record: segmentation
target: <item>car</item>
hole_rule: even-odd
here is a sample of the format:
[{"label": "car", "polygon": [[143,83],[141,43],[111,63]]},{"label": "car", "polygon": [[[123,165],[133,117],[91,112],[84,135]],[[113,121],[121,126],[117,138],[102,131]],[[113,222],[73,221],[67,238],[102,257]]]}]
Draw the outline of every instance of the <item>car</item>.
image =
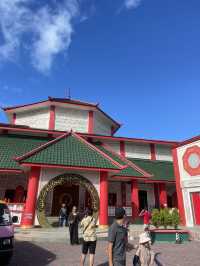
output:
[{"label": "car", "polygon": [[11,258],[13,253],[14,241],[14,227],[13,223],[17,223],[18,221],[18,217],[16,216],[11,217],[11,215],[8,207],[6,203],[2,201],[0,201],[0,260],[6,262],[8,262]]}]

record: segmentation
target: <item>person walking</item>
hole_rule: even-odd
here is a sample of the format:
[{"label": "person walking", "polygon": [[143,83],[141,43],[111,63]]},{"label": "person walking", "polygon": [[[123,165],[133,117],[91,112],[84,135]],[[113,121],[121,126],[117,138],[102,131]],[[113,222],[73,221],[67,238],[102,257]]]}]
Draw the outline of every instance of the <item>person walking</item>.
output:
[{"label": "person walking", "polygon": [[78,225],[80,220],[79,215],[79,213],[77,211],[77,207],[75,206],[73,206],[72,211],[69,215],[68,220],[70,236],[70,241],[71,245],[78,244],[79,244],[78,233]]},{"label": "person walking", "polygon": [[144,226],[144,230],[149,230],[150,228],[151,213],[149,212],[147,207],[146,207],[140,212],[139,217],[143,217]]},{"label": "person walking", "polygon": [[96,220],[93,216],[93,210],[91,209],[87,209],[85,216],[81,222],[80,226],[81,226],[83,234],[82,254],[81,257],[81,266],[84,266],[86,257],[89,249],[90,260],[89,258],[89,266],[94,266],[94,258],[95,254],[97,237],[96,234]]},{"label": "person walking", "polygon": [[60,210],[59,215],[59,227],[62,227],[67,225],[67,210],[66,205],[67,204],[63,203]]},{"label": "person walking", "polygon": [[139,246],[136,252],[136,256],[140,257],[139,258],[140,264],[142,266],[153,266],[154,264],[155,253],[151,250],[151,241],[150,237],[148,237],[146,233],[142,233],[139,237]]},{"label": "person walking", "polygon": [[126,214],[124,209],[122,208],[116,208],[115,211],[115,220],[111,226],[110,225],[108,236],[108,248],[109,266],[125,266],[126,264],[126,250],[128,242],[127,234],[127,230],[128,229],[123,226],[125,217]]}]

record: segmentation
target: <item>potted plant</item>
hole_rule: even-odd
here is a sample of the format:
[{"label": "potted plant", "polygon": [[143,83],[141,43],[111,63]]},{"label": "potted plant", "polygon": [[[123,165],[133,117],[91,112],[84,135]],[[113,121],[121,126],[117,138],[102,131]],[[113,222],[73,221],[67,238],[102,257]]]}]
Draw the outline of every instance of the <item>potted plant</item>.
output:
[{"label": "potted plant", "polygon": [[159,227],[161,224],[161,218],[160,213],[158,209],[153,209],[152,212],[152,217],[151,221],[152,219],[152,223],[156,228],[160,228]]},{"label": "potted plant", "polygon": [[172,226],[175,228],[173,229],[177,229],[180,222],[180,218],[179,213],[177,208],[174,208],[172,211],[171,215],[172,221]]}]

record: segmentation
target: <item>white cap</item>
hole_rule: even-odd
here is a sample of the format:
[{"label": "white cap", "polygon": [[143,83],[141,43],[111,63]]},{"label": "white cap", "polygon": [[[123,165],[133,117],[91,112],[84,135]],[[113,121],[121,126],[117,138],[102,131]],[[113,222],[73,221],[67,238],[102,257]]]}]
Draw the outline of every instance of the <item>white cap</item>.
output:
[{"label": "white cap", "polygon": [[139,237],[139,243],[142,244],[146,243],[152,240],[150,238],[149,235],[148,237],[146,233],[142,233]]}]

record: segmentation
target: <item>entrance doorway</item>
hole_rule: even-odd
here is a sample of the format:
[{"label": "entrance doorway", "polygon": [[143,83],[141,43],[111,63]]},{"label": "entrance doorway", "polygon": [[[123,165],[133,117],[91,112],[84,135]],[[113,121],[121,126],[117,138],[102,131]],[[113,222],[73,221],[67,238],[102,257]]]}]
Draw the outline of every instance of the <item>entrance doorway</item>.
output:
[{"label": "entrance doorway", "polygon": [[192,197],[190,198],[192,198],[193,212],[194,221],[195,225],[200,225],[200,192],[195,192],[190,194],[192,194]]},{"label": "entrance doorway", "polygon": [[147,193],[148,192],[144,190],[140,190],[139,193],[139,209],[140,211],[146,207],[148,207]]}]

